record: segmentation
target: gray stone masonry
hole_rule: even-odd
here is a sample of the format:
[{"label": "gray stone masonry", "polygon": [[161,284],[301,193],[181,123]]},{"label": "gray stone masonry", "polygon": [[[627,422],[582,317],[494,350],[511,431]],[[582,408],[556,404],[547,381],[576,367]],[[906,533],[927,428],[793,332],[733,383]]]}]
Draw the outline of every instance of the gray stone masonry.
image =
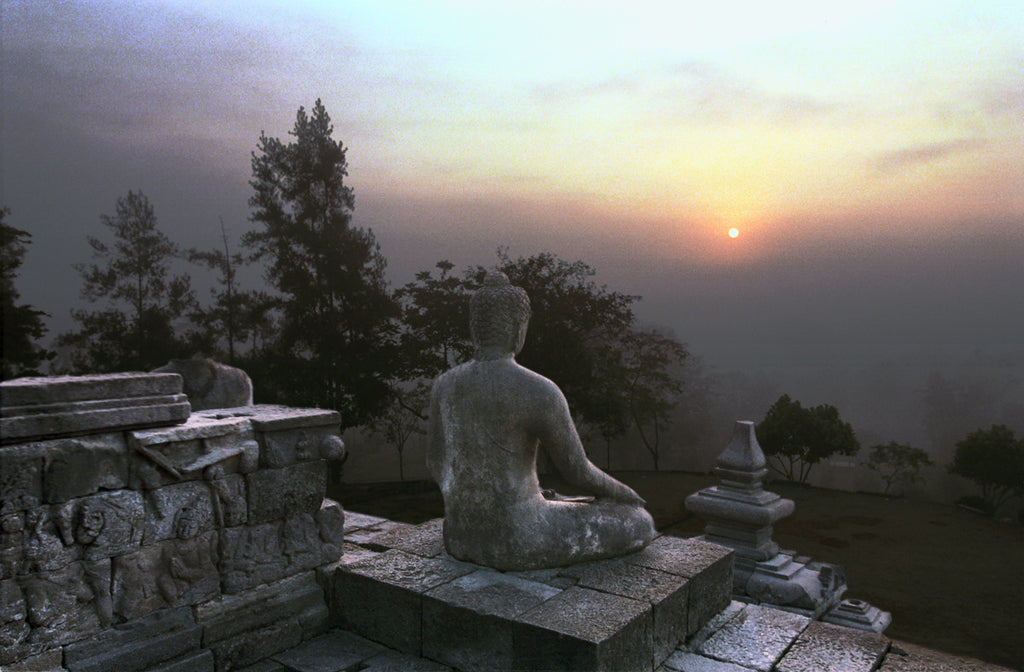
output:
[{"label": "gray stone masonry", "polygon": [[98,432],[171,425],[183,422],[189,417],[190,406],[182,390],[182,380],[179,375],[168,373],[118,373],[86,376],[70,376],[43,378],[20,378],[0,382],[0,445],[52,437],[74,436]]},{"label": "gray stone masonry", "polygon": [[[693,633],[675,645],[664,660],[657,663],[646,657],[648,637],[653,651],[653,611],[635,616],[646,598],[652,606],[663,593],[664,569],[673,567],[687,589],[723,560],[731,562],[731,552],[706,542],[660,537],[642,554],[558,569],[523,572],[500,572],[478,566],[445,582],[441,573],[429,570],[442,557],[421,555],[424,566],[407,558],[418,554],[367,541],[375,550],[346,542],[344,559],[324,570],[323,581],[336,583],[346,568],[377,558],[365,566],[377,569],[360,573],[365,577],[384,567],[379,559],[388,554],[402,554],[391,586],[418,592],[408,584],[422,577],[434,587],[420,593],[422,653],[401,652],[347,630],[335,629],[246,668],[242,672],[476,672],[480,670],[652,670],[656,672],[728,672],[824,670],[831,672],[1006,672],[1005,668],[889,640],[884,635],[810,620],[804,616],[764,606],[728,601]],[[418,526],[389,527],[386,520],[349,512],[345,520],[350,532],[385,529],[388,543],[433,552],[430,536],[437,533],[437,520]],[[630,573],[655,564],[653,577]],[[721,578],[727,600],[731,577]],[[576,614],[587,617],[587,623],[576,622]],[[696,571],[700,563],[706,563],[706,572]],[[626,561],[639,558],[644,561],[630,565]]]},{"label": "gray stone masonry", "polygon": [[[645,550],[619,558],[544,570],[504,572],[454,560],[442,552],[440,520],[435,520],[416,526],[393,526],[383,519],[350,514],[344,555],[322,580],[332,585],[332,614],[340,626],[404,653],[428,658],[461,670],[652,670],[669,657],[691,632],[698,630],[708,619],[730,603],[732,551],[706,542],[659,536]],[[708,603],[694,608],[693,600]]]},{"label": "gray stone masonry", "polygon": [[[256,406],[188,413],[188,401],[177,402],[182,382],[177,374],[122,374],[3,382],[3,438],[19,440],[0,447],[0,670],[14,670],[223,671],[251,664],[329,631],[330,619],[325,589],[317,579],[344,555],[344,514],[339,504],[324,499],[328,460],[344,455],[337,412]],[[166,414],[156,429],[155,398],[171,410],[184,408],[184,415]]]}]

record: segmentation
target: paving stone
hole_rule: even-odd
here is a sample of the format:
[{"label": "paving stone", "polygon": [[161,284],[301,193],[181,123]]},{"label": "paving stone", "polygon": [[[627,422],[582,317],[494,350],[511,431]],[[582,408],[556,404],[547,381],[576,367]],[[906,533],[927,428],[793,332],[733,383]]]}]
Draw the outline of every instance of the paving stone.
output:
[{"label": "paving stone", "polygon": [[443,518],[438,518],[410,528],[403,527],[394,529],[368,539],[365,545],[374,550],[386,551],[393,548],[426,557],[436,557],[444,553],[444,544],[442,535],[443,525]]},{"label": "paving stone", "polygon": [[687,635],[693,634],[731,602],[732,592],[733,550],[697,539],[684,539],[667,535],[656,538],[645,550],[622,558],[625,562],[660,570],[689,579],[688,598]]},{"label": "paving stone", "polygon": [[481,569],[433,589],[425,594],[423,604],[423,656],[466,670],[511,669],[513,662],[513,620],[522,613],[559,594],[559,590],[543,584],[529,581],[488,569]]},{"label": "paving stone", "polygon": [[63,667],[63,650],[60,648],[55,648],[32,656],[11,664],[5,665],[1,668],[6,672],[63,672],[66,668]]},{"label": "paving stone", "polygon": [[345,541],[351,543],[374,549],[378,551],[381,547],[375,543],[378,538],[387,537],[393,533],[405,530],[411,530],[413,526],[407,524],[386,520],[370,527],[361,528],[345,532]]},{"label": "paving stone", "polygon": [[342,626],[403,652],[421,655],[421,642],[422,593],[474,571],[478,567],[446,558],[425,558],[397,550],[391,550],[347,566],[342,565],[334,575],[334,593],[331,607],[332,613],[337,615]]},{"label": "paving stone", "polygon": [[288,667],[272,659],[268,658],[243,668],[239,668],[236,672],[292,672]]},{"label": "paving stone", "polygon": [[750,672],[749,668],[742,667],[736,664],[723,662],[701,656],[696,654],[683,651],[677,651],[663,663],[663,668],[675,672]]},{"label": "paving stone", "polygon": [[699,654],[764,672],[771,670],[800,633],[809,625],[810,619],[801,615],[756,605],[748,605],[708,639],[698,650]]},{"label": "paving stone", "polygon": [[304,642],[296,647],[275,655],[273,659],[285,665],[294,672],[342,672],[383,651],[383,647],[346,631],[333,630],[324,634]]},{"label": "paving stone", "polygon": [[365,661],[358,672],[450,672],[451,668],[436,662],[394,651],[387,650]]},{"label": "paving stone", "polygon": [[901,641],[893,641],[878,672],[1012,672],[1007,668],[974,659],[948,654]]},{"label": "paving stone", "polygon": [[816,672],[822,670],[833,670],[845,672],[870,672],[876,668],[889,646],[889,639],[879,634],[820,622],[812,622],[798,637],[792,646],[775,667],[778,672]]},{"label": "paving stone", "polygon": [[659,570],[618,560],[611,560],[584,564],[568,570],[569,574],[577,577],[579,586],[593,589],[647,602],[652,605],[653,642],[654,666],[658,665],[672,654],[678,645],[684,641],[688,633],[688,579]]},{"label": "paving stone", "polygon": [[685,648],[690,651],[696,651],[706,641],[730,620],[735,617],[746,608],[746,603],[733,600],[727,607],[717,614],[687,641]]},{"label": "paving stone", "polygon": [[514,658],[513,669],[615,671],[641,670],[646,672],[652,669],[652,628],[651,609],[649,603],[580,587],[572,587],[520,616],[513,634]]}]

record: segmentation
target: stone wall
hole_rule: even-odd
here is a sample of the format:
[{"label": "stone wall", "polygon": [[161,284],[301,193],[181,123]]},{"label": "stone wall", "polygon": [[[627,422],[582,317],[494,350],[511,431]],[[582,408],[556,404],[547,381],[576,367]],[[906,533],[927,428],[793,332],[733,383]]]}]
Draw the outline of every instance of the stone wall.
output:
[{"label": "stone wall", "polygon": [[[103,432],[73,419],[76,414],[89,414],[89,398],[81,398],[59,410],[74,420],[63,430],[68,436],[38,440],[24,436],[0,449],[0,668],[83,670],[229,670],[245,665],[325,631],[330,617],[315,570],[338,559],[342,552],[344,513],[337,503],[324,499],[328,460],[343,457],[337,412],[265,406],[195,412],[182,425]],[[17,408],[20,418],[47,412],[53,400],[43,400],[38,409]],[[19,397],[3,383],[4,423],[14,415],[6,400]]]}]

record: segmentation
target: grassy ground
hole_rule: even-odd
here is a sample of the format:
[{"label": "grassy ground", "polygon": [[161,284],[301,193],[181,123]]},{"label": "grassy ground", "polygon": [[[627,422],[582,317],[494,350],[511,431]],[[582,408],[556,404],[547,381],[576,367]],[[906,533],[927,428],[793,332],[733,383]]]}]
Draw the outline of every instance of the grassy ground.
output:
[{"label": "grassy ground", "polygon": [[[1024,668],[1024,528],[999,522],[948,505],[775,484],[768,488],[796,502],[796,512],[776,525],[774,539],[784,548],[846,567],[850,597],[864,599],[893,614],[893,623],[885,634],[896,639],[1017,668]],[[340,485],[329,494],[349,509],[416,524],[444,514],[440,494],[432,483],[419,482],[398,484]],[[716,482],[713,477],[674,473],[631,472],[615,474],[645,497],[660,531],[686,537],[702,533],[704,522],[687,514],[683,501],[686,495]],[[558,488],[557,481],[544,484]]]}]

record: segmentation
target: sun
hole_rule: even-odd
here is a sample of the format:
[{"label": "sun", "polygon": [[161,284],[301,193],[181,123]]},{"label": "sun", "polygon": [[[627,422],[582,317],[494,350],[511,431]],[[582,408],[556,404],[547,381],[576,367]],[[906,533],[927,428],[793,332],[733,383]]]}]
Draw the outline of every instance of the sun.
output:
[{"label": "sun", "polygon": [[740,232],[737,228],[733,228],[729,229],[728,234],[731,238],[736,238],[738,237]]}]

